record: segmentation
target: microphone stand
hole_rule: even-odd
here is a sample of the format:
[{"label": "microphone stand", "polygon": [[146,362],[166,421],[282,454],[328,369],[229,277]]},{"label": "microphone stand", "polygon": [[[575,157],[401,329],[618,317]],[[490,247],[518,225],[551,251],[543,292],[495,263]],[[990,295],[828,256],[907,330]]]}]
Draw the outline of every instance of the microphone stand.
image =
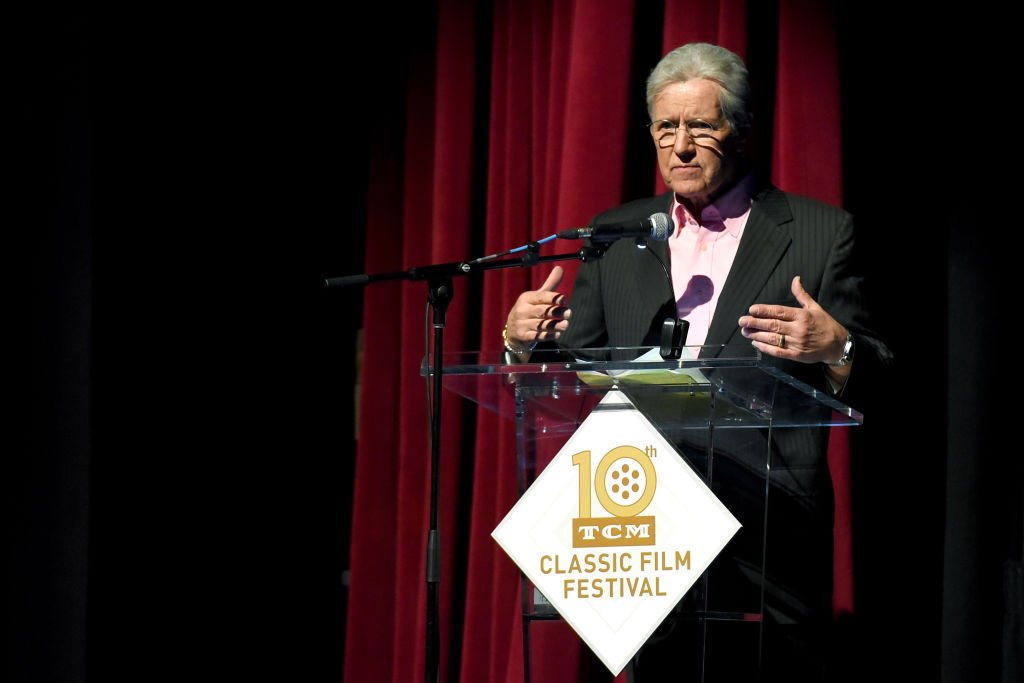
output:
[{"label": "microphone stand", "polygon": [[432,379],[432,409],[430,417],[431,444],[430,477],[430,525],[428,530],[426,567],[427,601],[426,623],[427,629],[425,661],[427,683],[440,683],[440,641],[439,596],[441,557],[438,523],[439,505],[441,422],[441,407],[443,363],[443,335],[447,308],[453,296],[452,277],[469,275],[484,271],[516,267],[531,267],[541,263],[564,260],[588,261],[600,258],[611,243],[586,245],[576,252],[539,257],[539,243],[531,242],[521,257],[495,260],[478,259],[474,261],[437,264],[378,274],[365,274],[328,278],[324,280],[325,287],[332,288],[399,280],[426,280],[428,285],[428,301],[433,309],[433,364],[428,374]]}]

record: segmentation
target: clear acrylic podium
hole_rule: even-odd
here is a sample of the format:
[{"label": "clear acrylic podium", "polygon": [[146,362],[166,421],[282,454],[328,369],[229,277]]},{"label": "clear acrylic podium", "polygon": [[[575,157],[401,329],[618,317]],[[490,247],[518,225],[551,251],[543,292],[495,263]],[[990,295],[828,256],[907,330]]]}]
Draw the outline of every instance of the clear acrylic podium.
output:
[{"label": "clear acrylic podium", "polygon": [[[799,467],[791,471],[779,456],[792,451],[792,441],[824,444],[829,427],[860,425],[862,414],[785,373],[747,344],[733,347],[687,347],[683,360],[641,362],[591,359],[636,358],[651,349],[593,349],[535,354],[528,363],[510,363],[499,353],[446,353],[442,386],[515,423],[520,494],[524,492],[572,434],[609,391],[622,392],[666,438],[743,526],[648,642],[669,638],[673,630],[685,633],[678,680],[722,680],[757,674],[764,656],[763,626],[767,613],[782,623],[802,615],[801,590],[823,573],[831,577],[831,566],[801,566],[804,539],[784,532],[803,523],[800,515],[814,513],[801,504]],[[522,599],[527,681],[530,675],[530,625],[560,617],[523,576]],[[638,654],[642,667],[646,645]]]}]

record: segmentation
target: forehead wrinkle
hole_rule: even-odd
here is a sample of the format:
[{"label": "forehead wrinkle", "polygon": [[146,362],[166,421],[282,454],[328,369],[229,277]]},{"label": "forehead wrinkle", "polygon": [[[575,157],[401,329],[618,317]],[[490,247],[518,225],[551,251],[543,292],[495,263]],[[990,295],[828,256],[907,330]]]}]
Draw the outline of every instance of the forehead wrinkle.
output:
[{"label": "forehead wrinkle", "polygon": [[722,117],[716,83],[703,79],[692,79],[667,85],[658,95],[654,102],[653,120],[690,120],[698,118],[710,121],[719,121]]}]

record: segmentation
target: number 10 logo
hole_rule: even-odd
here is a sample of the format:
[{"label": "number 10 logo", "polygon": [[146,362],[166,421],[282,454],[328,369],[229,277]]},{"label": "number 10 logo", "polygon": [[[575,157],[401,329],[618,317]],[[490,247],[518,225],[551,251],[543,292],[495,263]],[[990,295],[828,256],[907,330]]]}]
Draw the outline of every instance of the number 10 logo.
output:
[{"label": "number 10 logo", "polygon": [[[591,547],[655,545],[655,518],[651,516],[639,516],[653,500],[657,484],[657,475],[651,458],[655,452],[653,446],[644,450],[624,444],[609,450],[601,459],[591,479],[592,465],[591,451],[587,450],[572,455],[572,465],[578,467],[579,501],[579,517],[573,520],[573,547]],[[602,508],[613,517],[593,517],[591,509],[593,481],[593,492]]]}]

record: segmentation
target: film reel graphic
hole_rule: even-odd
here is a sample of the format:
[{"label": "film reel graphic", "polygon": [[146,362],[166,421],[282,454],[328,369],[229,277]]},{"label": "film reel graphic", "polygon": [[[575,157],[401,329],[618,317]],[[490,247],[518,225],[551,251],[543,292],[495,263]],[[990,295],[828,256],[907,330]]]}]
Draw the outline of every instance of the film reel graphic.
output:
[{"label": "film reel graphic", "polygon": [[582,451],[572,456],[573,465],[579,467],[579,518],[591,518],[591,482],[594,487],[593,491],[602,507],[615,517],[635,517],[645,510],[653,499],[657,484],[657,475],[650,456],[655,450],[650,446],[646,451],[630,445],[622,445],[611,449],[600,460],[591,479],[592,464],[591,451]]}]

